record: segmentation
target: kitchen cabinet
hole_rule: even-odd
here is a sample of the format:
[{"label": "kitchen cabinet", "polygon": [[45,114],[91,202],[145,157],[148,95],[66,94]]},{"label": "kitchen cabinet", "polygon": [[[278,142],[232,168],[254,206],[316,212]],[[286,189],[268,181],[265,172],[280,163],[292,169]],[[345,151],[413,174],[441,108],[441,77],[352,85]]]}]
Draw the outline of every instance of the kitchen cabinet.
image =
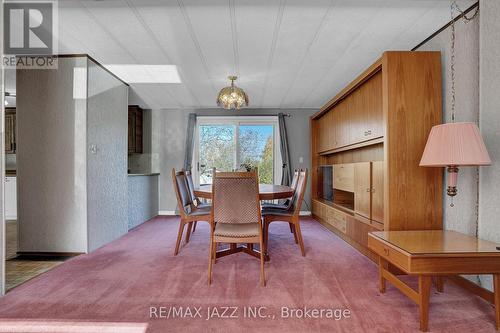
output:
[{"label": "kitchen cabinet", "polygon": [[7,176],[5,179],[5,220],[17,220],[17,182],[16,177]]},{"label": "kitchen cabinet", "polygon": [[128,154],[143,154],[143,110],[139,106],[135,105],[130,105],[128,109]]},{"label": "kitchen cabinet", "polygon": [[5,111],[5,154],[15,154],[16,152],[16,108],[6,108]]}]

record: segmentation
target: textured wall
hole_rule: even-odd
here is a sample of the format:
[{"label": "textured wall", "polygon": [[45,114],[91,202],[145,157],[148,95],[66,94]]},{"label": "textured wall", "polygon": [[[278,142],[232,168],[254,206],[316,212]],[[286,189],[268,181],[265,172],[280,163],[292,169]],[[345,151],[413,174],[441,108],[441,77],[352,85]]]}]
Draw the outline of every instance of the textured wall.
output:
[{"label": "textured wall", "polygon": [[[153,126],[152,137],[152,171],[161,173],[160,180],[160,211],[174,211],[176,207],[176,200],[171,179],[171,168],[182,169],[184,158],[185,132],[187,127],[188,114],[194,112],[201,116],[235,116],[234,112],[220,109],[206,109],[202,110],[153,110],[152,119]],[[253,115],[275,115],[280,112],[290,113],[291,117],[285,118],[287,129],[292,169],[304,167],[310,168],[310,139],[309,118],[317,109],[245,109],[237,112],[240,116]],[[306,204],[301,209],[310,211],[310,185],[309,183],[305,197]],[[303,157],[303,164],[299,163],[299,157]]]},{"label": "textured wall", "polygon": [[[88,59],[88,88],[87,111],[87,184],[88,250],[91,251],[123,235],[128,231],[127,212],[128,201],[127,158],[128,104],[128,87],[92,61]],[[91,147],[95,147],[95,151],[92,151]]]},{"label": "textured wall", "polygon": [[137,226],[155,216],[158,215],[159,207],[158,205],[159,195],[158,189],[159,175],[148,175],[146,176],[128,176],[128,228],[129,230]]},{"label": "textured wall", "polygon": [[[86,172],[85,145],[86,97],[75,99],[73,86],[75,73],[85,73],[87,64],[85,56],[78,58],[59,58],[58,70],[18,70],[17,75],[17,151],[19,250],[29,252],[87,252]],[[82,83],[82,78],[77,78]]]},{"label": "textured wall", "polygon": [[[500,242],[500,229],[499,225],[500,207],[500,201],[498,193],[498,188],[500,184],[500,130],[500,14],[500,0],[480,0],[480,7],[481,12],[480,23],[480,127],[486,145],[493,163],[492,167],[480,167],[480,182],[479,231],[479,237],[493,241]],[[481,283],[492,290],[491,276],[481,276]]]},{"label": "textured wall", "polygon": [[[479,19],[477,18],[472,21],[459,20],[455,25],[456,30],[455,57],[456,121],[467,121],[478,122],[479,112]],[[454,199],[455,206],[450,208],[450,198],[444,194],[444,225],[446,229],[453,230],[473,235],[477,233],[477,211],[478,177],[477,168],[465,167],[459,170],[458,189],[459,193]],[[451,27],[448,27],[417,50],[422,51],[441,51],[443,86],[443,122],[451,122],[451,72],[450,68],[451,50]],[[445,184],[443,191],[447,190]]]}]

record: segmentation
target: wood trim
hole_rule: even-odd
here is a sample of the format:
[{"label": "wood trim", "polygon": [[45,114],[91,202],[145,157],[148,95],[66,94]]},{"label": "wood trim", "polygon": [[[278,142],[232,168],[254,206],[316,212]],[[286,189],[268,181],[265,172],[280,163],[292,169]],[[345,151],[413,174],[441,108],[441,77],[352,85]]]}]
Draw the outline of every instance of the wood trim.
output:
[{"label": "wood trim", "polygon": [[377,144],[384,143],[384,137],[380,137],[378,138],[377,138],[349,145],[334,149],[325,151],[318,153],[320,155],[328,155],[348,150],[351,150],[361,148],[368,146]]},{"label": "wood trim", "polygon": [[472,5],[468,8],[462,13],[446,24],[421,42],[411,49],[411,51],[415,51],[422,46],[446,29],[450,26],[451,26],[452,22],[456,22],[462,18],[473,9],[479,6],[479,1],[476,2],[476,3]]},{"label": "wood trim", "polygon": [[316,113],[310,118],[317,119],[337,104],[354,90],[365,82],[378,72],[382,70],[382,59],[380,58],[364,71],[357,77],[348,85],[337,94],[334,98],[329,101]]},{"label": "wood trim", "polygon": [[494,305],[494,293],[474,283],[459,275],[454,275],[452,276],[446,276],[446,278],[453,282],[457,285],[480,297],[490,303]]}]

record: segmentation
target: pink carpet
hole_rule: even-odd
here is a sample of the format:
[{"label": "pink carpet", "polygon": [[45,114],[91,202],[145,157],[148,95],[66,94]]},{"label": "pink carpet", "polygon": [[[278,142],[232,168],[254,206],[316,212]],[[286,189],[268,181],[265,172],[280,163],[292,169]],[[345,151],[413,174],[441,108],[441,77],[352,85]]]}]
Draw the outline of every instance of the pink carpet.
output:
[{"label": "pink carpet", "polygon": [[[271,262],[266,263],[267,288],[259,287],[259,260],[242,253],[219,259],[215,267],[212,287],[207,285],[208,239],[208,224],[200,223],[189,244],[182,246],[178,257],[172,256],[179,220],[174,217],[158,217],[140,226],[120,239],[90,254],[77,257],[13,290],[0,300],[0,325],[6,328],[6,323],[16,325],[26,320],[37,326],[43,323],[58,325],[70,323],[91,327],[102,323],[102,332],[139,332],[135,328],[147,326],[147,332],[228,331],[295,332],[315,331],[332,332],[418,332],[418,307],[388,283],[387,294],[379,295],[377,287],[377,268],[372,262],[312,219],[303,219],[302,226],[307,256],[303,259],[286,224],[274,223],[271,227],[270,248]],[[494,332],[494,309],[488,303],[448,282],[443,294],[432,291],[429,328],[431,332]],[[351,317],[342,319],[281,318],[281,308],[350,309]],[[150,307],[164,307],[165,317],[172,306],[189,308],[194,316],[197,307],[202,313],[203,318],[150,318]],[[214,318],[206,320],[207,307],[216,307],[220,316],[226,307],[237,307],[237,318]],[[243,318],[243,307],[260,306],[265,307],[264,318]],[[50,325],[42,331],[51,332]],[[232,314],[232,308],[224,314]]]}]

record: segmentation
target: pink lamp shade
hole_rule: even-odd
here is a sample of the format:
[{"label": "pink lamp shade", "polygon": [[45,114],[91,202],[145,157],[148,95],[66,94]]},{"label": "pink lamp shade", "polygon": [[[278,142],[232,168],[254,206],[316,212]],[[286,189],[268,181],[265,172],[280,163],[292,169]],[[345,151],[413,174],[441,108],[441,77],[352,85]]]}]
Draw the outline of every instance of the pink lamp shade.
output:
[{"label": "pink lamp shade", "polygon": [[436,167],[453,166],[470,166],[491,165],[491,160],[484,144],[478,128],[476,124],[471,122],[463,122],[461,123],[450,123],[434,126],[431,130],[420,162],[420,166]]}]

